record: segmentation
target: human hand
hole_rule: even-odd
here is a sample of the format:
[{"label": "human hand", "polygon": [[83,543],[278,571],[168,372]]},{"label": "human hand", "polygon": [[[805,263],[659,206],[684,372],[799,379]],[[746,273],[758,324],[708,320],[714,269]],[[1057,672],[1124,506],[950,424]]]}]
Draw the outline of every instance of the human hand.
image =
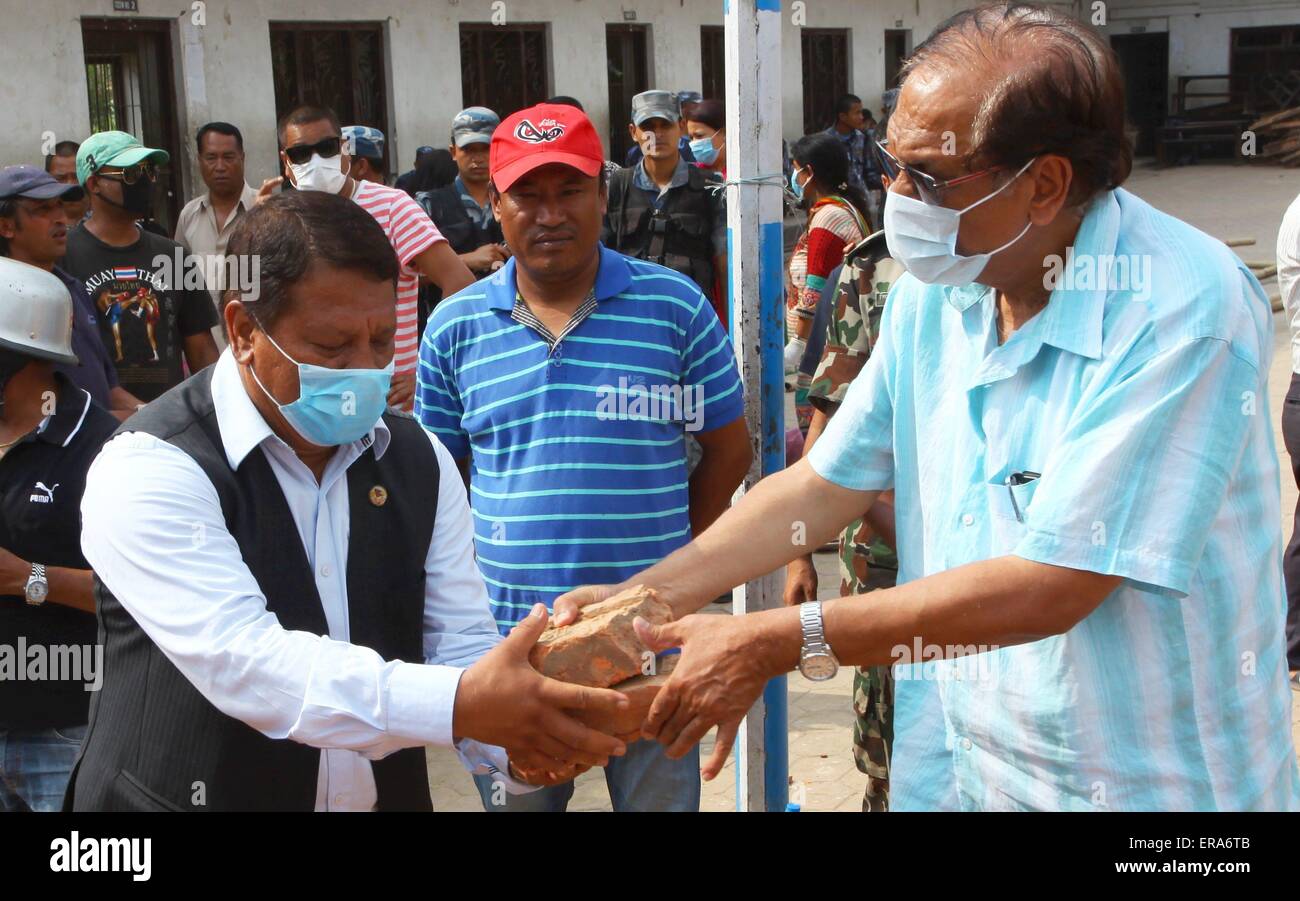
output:
[{"label": "human hand", "polygon": [[553,604],[554,616],[554,623],[557,627],[570,625],[580,618],[582,608],[607,599],[617,593],[623,586],[610,584],[581,586],[558,597]]},{"label": "human hand", "polygon": [[415,371],[399,373],[394,373],[391,378],[387,402],[390,407],[403,411],[409,407],[413,399],[415,384]]},{"label": "human hand", "polygon": [[503,747],[511,761],[522,770],[561,774],[571,765],[604,766],[610,757],[626,753],[626,743],[591,729],[573,718],[568,711],[593,711],[611,715],[630,704],[626,696],[616,691],[569,684],[542,676],[529,663],[529,653],[547,624],[546,608],[540,604],[499,644],[463,672],[456,694],[453,715],[453,735]]},{"label": "human hand", "polygon": [[700,771],[705,782],[714,778],[725,764],[740,724],[761,693],[768,679],[785,671],[782,659],[783,646],[765,631],[770,619],[764,615],[726,616],[696,614],[656,627],[639,618],[634,623],[638,637],[654,652],[681,647],[681,657],[651,707],[642,730],[644,737],[655,739],[666,746],[666,754],[671,760],[684,756],[715,725],[719,727],[713,752]]},{"label": "human hand", "polygon": [[257,193],[254,201],[254,205],[260,204],[273,195],[274,190],[282,184],[284,180],[283,175],[271,178],[265,179],[262,183]]},{"label": "human hand", "polygon": [[818,587],[818,577],[813,559],[809,556],[796,558],[787,565],[783,602],[785,606],[796,606],[806,601],[816,600]]}]

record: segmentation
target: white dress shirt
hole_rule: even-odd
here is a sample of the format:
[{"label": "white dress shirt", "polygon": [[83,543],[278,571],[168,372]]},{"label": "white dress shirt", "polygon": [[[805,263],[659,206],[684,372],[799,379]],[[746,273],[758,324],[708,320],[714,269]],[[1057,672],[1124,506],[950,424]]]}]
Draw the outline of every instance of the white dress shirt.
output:
[{"label": "white dress shirt", "polygon": [[1281,297],[1290,329],[1293,373],[1300,373],[1300,195],[1287,208],[1281,223],[1276,247],[1277,275]]},{"label": "white dress shirt", "polygon": [[[109,441],[90,468],[82,504],[84,552],[93,569],[164,654],[216,708],[275,739],[289,739],[321,749],[316,811],[367,811],[376,807],[377,793],[370,761],[408,747],[453,745],[452,715],[461,672],[500,641],[473,553],[471,515],[458,468],[436,437],[428,436],[441,467],[436,522],[425,563],[424,665],[384,660],[374,650],[350,643],[346,569],[350,525],[346,470],[373,442],[377,458],[387,450],[391,435],[382,419],[365,438],[337,449],[318,484],[310,470],[270,428],[246,394],[235,360],[227,349],[214,367],[212,395],[225,453],[232,469],[260,445],[284,494],[310,564],[329,628],[329,636],[286,630],[266,607],[266,600],[227,527],[214,486],[189,454],[145,432],[125,433]],[[476,774],[496,771],[512,793],[532,790],[509,779],[504,750],[462,739],[454,743],[465,767]]]}]

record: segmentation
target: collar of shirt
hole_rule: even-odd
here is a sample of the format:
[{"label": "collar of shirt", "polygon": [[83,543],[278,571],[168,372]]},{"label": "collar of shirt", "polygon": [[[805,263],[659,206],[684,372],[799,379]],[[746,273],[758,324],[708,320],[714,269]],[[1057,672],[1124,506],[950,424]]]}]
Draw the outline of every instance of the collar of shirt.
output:
[{"label": "collar of shirt", "polygon": [[67,447],[76,435],[84,422],[91,405],[90,395],[61,373],[55,372],[55,379],[59,388],[58,399],[53,414],[46,416],[36,430],[35,439],[61,447]]},{"label": "collar of shirt", "polygon": [[456,175],[453,185],[460,196],[463,204],[467,211],[477,215],[481,226],[493,217],[490,199],[486,204],[480,205],[466,187],[460,175]]},{"label": "collar of shirt", "polygon": [[[1000,360],[999,370],[1010,366],[1010,371],[1032,358],[1044,343],[1090,359],[1099,359],[1102,351],[1102,329],[1107,293],[1105,286],[1077,287],[1058,280],[1044,309],[1011,337],[993,356],[1016,358]],[[1113,258],[1119,236],[1120,212],[1114,192],[1105,192],[1091,204],[1081,223],[1074,242],[1060,263],[1062,273],[1077,261]],[[995,292],[987,286],[974,283],[965,286],[944,288],[944,296],[947,303],[968,318],[968,333],[983,336],[995,325]],[[973,384],[986,383],[993,374],[982,367],[975,375]]]},{"label": "collar of shirt", "polygon": [[646,162],[644,158],[634,167],[633,184],[637,187],[659,196],[674,188],[687,184],[689,177],[689,166],[687,162],[679,157],[673,174],[668,185],[662,189],[652,180],[645,167]]},{"label": "collar of shirt", "polygon": [[[598,302],[617,296],[630,288],[632,284],[631,272],[622,254],[597,243],[600,261],[595,283],[593,289]],[[512,256],[496,273],[478,283],[482,286],[490,309],[509,312],[513,310],[516,297],[519,293],[517,282],[516,258]]]},{"label": "collar of shirt", "polygon": [[[241,206],[246,211],[252,209],[256,202],[257,191],[245,182],[239,198],[236,204],[236,208]],[[198,197],[200,209],[206,212],[212,209],[210,197],[210,192],[206,192]]]},{"label": "collar of shirt", "polygon": [[576,309],[558,335],[552,333],[548,327],[537,317],[521,294],[517,292],[515,303],[512,309],[512,318],[532,328],[544,338],[552,350],[571,332],[596,309],[597,304],[594,284],[592,289],[579,307]]},{"label": "collar of shirt", "polygon": [[[219,430],[228,461],[232,469],[237,469],[252,450],[269,440],[292,453],[288,445],[276,435],[247,394],[231,351],[227,348],[221,355],[213,372],[211,392]],[[367,436],[340,448],[348,466],[373,443],[377,460],[387,449],[390,438],[388,427],[381,418]],[[336,452],[332,464],[340,455]]]}]

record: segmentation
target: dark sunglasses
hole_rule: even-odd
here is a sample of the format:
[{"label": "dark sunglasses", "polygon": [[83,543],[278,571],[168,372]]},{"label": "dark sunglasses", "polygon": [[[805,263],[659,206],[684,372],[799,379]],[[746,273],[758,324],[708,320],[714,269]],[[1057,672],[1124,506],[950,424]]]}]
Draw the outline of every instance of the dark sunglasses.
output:
[{"label": "dark sunglasses", "polygon": [[974,180],[1004,168],[1003,166],[994,166],[972,173],[945,180],[941,180],[902,162],[892,155],[885,146],[887,141],[873,141],[876,153],[885,175],[892,181],[897,180],[902,173],[906,173],[921,201],[931,205],[943,205],[944,196],[949,188]]},{"label": "dark sunglasses", "polygon": [[284,152],[289,161],[297,166],[307,163],[314,154],[327,158],[339,155],[341,148],[341,137],[333,136],[322,140],[314,144],[300,144],[285,148]]},{"label": "dark sunglasses", "polygon": [[156,182],[158,173],[157,167],[152,163],[146,162],[127,167],[115,172],[108,172],[101,169],[94,174],[107,178],[119,181],[126,185],[135,185],[142,177]]}]

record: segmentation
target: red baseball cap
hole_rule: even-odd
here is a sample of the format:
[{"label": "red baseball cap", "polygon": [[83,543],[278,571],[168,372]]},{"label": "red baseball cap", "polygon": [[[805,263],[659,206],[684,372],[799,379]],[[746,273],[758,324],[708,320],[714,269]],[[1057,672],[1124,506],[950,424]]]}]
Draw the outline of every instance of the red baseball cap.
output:
[{"label": "red baseball cap", "polygon": [[588,117],[580,110],[569,105],[543,103],[519,111],[506,118],[494,131],[490,145],[489,168],[492,181],[498,191],[504,192],[521,177],[536,168],[551,163],[560,163],[576,168],[588,177],[597,176],[604,164],[603,149],[595,129]]}]

